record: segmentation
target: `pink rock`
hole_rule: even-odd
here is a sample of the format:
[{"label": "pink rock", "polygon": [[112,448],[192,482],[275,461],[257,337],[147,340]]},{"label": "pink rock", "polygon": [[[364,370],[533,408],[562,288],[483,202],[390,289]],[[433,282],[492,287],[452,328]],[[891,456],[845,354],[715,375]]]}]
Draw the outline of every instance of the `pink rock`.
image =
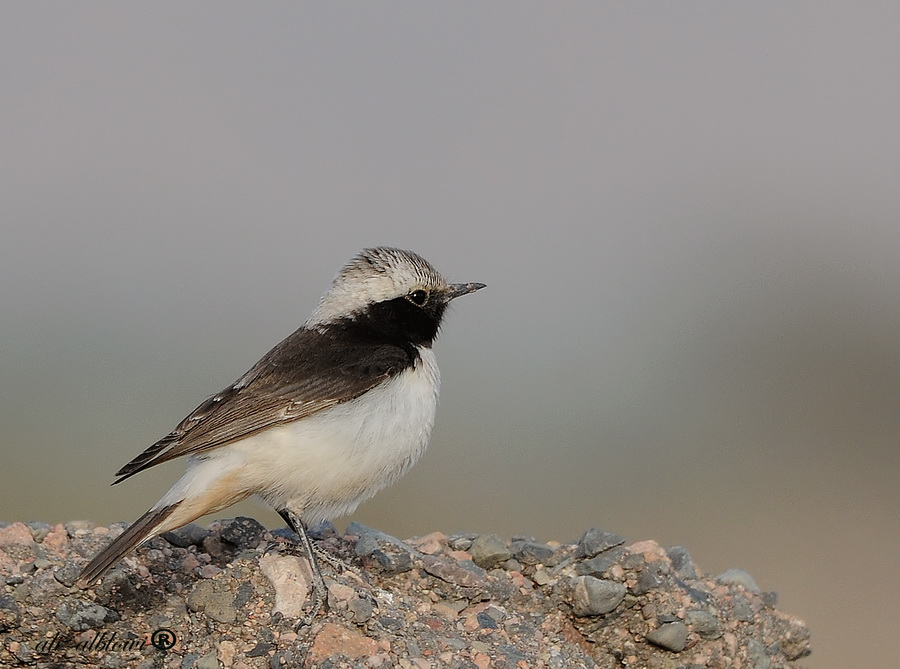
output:
[{"label": "pink rock", "polygon": [[446,535],[441,532],[437,531],[424,536],[414,539],[409,542],[417,548],[420,552],[431,555],[440,552],[446,542]]},{"label": "pink rock", "polygon": [[376,655],[379,649],[377,643],[372,639],[365,636],[359,632],[334,623],[325,623],[316,637],[310,650],[309,659],[313,665],[325,659],[338,654],[354,659],[366,656]]},{"label": "pink rock", "polygon": [[637,554],[638,553],[642,554],[644,558],[647,562],[651,562],[663,559],[667,559],[668,557],[665,551],[657,542],[650,540],[645,540],[637,542],[626,547],[629,552]]},{"label": "pink rock", "polygon": [[60,553],[64,551],[68,548],[69,541],[67,533],[63,524],[56,524],[45,537],[42,543],[44,547],[54,552]]},{"label": "pink rock", "polygon": [[17,545],[20,546],[30,546],[34,541],[31,531],[24,523],[16,522],[4,528],[0,529],[0,547],[5,547]]}]

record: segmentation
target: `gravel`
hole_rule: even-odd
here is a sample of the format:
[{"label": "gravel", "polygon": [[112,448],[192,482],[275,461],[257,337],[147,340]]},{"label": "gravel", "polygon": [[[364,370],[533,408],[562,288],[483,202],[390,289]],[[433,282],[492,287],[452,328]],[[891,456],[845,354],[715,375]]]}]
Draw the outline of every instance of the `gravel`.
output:
[{"label": "gravel", "polygon": [[629,544],[619,535],[591,528],[575,543],[542,542],[522,534],[507,541],[495,535],[433,533],[406,542],[353,522],[344,536],[327,527],[317,531],[321,567],[328,587],[327,606],[314,612],[309,565],[287,531],[268,532],[254,520],[241,518],[182,529],[150,541],[87,590],[73,587],[73,575],[122,528],[95,527],[82,521],[59,525],[8,523],[0,529],[0,666],[42,667],[168,668],[393,667],[425,668],[582,667],[792,667],[810,651],[808,630],[800,620],[776,610],[774,593],[761,591],[748,573],[733,569],[714,579],[700,572],[684,547],[664,548],[649,540]]}]

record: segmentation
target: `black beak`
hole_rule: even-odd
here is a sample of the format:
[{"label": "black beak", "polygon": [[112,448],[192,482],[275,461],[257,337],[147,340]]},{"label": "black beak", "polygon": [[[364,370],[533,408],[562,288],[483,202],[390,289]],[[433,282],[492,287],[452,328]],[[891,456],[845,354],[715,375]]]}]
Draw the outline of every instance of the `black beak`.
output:
[{"label": "black beak", "polygon": [[462,283],[458,284],[450,284],[448,292],[445,294],[448,301],[467,294],[472,293],[485,287],[485,284],[481,283]]}]

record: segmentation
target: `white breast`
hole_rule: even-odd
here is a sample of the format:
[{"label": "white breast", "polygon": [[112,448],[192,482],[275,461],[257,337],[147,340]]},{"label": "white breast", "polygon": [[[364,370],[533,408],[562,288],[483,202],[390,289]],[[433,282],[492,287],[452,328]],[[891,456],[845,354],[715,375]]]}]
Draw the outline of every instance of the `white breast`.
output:
[{"label": "white breast", "polygon": [[235,477],[249,494],[256,494],[277,509],[290,508],[309,524],[353,512],[360,502],[393,483],[417,461],[426,447],[434,421],[439,387],[439,374],[432,348],[421,348],[418,364],[356,399],[289,424],[271,429],[217,450],[214,457],[194,463],[192,481],[185,486],[188,497],[198,492],[217,470],[216,478],[227,472]]}]

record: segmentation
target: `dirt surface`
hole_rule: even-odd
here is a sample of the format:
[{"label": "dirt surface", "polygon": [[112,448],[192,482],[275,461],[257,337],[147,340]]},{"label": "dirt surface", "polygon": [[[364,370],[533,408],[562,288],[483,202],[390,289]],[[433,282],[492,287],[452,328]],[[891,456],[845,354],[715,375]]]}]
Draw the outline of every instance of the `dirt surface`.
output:
[{"label": "dirt surface", "polygon": [[326,603],[317,610],[307,561],[288,530],[268,531],[251,518],[236,518],[203,528],[193,525],[152,540],[86,590],[74,585],[82,565],[124,527],[95,527],[82,521],[61,525],[10,523],[0,528],[0,666],[51,667],[155,667],[213,669],[220,667],[376,667],[433,668],[626,667],[669,668],[718,667],[770,669],[793,667],[810,652],[809,633],[803,622],[775,609],[776,594],[760,591],[748,573],[734,569],[715,577],[700,573],[684,547],[664,548],[652,541],[627,542],[618,535],[591,529],[576,543],[542,543],[524,535],[505,540],[493,535],[431,535],[403,541],[354,523],[340,536],[328,525],[314,533],[328,590]]}]

